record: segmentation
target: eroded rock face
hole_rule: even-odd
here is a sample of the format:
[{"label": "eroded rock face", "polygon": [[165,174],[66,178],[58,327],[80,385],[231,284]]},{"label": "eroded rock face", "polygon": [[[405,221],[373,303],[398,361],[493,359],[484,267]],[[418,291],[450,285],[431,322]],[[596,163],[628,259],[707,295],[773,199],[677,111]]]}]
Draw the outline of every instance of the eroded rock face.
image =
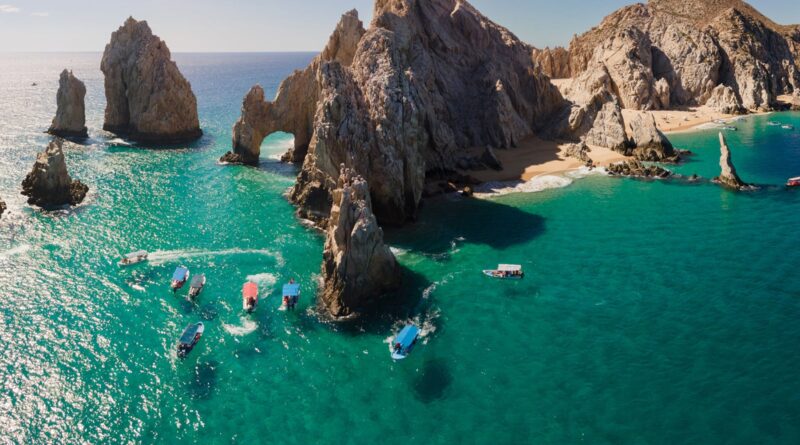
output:
[{"label": "eroded rock face", "polygon": [[721,174],[713,180],[725,187],[736,190],[748,190],[753,187],[743,182],[739,177],[733,164],[730,151],[725,138],[722,132],[719,133],[721,155],[720,162]]},{"label": "eroded rock face", "polygon": [[79,181],[72,179],[68,172],[62,146],[63,140],[56,137],[44,151],[38,154],[31,172],[27,175],[22,184],[22,194],[29,197],[28,203],[42,207],[52,207],[64,205],[77,205],[82,201],[88,191],[88,187]]},{"label": "eroded rock face", "polygon": [[262,103],[268,119],[255,122],[244,115],[234,129],[233,153],[249,152],[251,160],[261,143],[260,136],[281,130],[295,135],[295,148],[286,158],[304,165],[291,196],[304,216],[324,223],[332,200],[330,195],[341,162],[361,172],[369,183],[374,213],[384,223],[399,224],[414,218],[428,172],[455,170],[459,150],[475,146],[512,147],[545,125],[552,112],[564,106],[562,97],[532,60],[530,48],[505,29],[491,22],[466,2],[453,0],[376,0],[373,23],[365,32],[353,11],[345,15],[325,50],[309,67],[284,81],[274,101]]},{"label": "eroded rock face", "polygon": [[654,91],[654,79],[652,71],[652,51],[649,36],[637,28],[630,27],[614,35],[595,50],[593,61],[605,66],[614,84],[623,108],[642,110],[651,110],[658,108]]},{"label": "eroded rock face", "polygon": [[84,83],[75,77],[71,71],[64,69],[60,75],[59,82],[59,88],[57,94],[57,112],[48,131],[51,134],[62,137],[88,137],[87,128],[85,124],[85,102],[86,89]]},{"label": "eroded rock face", "polygon": [[101,64],[101,69],[105,76],[106,107],[104,129],[122,135],[139,142],[161,144],[177,144],[195,140],[202,135],[199,125],[196,98],[189,83],[180,72],[165,43],[152,33],[146,21],[138,21],[130,17],[111,37],[110,43],[106,45]]},{"label": "eroded rock face", "polygon": [[532,54],[534,62],[538,64],[546,75],[554,79],[571,78],[571,71],[569,63],[569,53],[564,47],[556,47],[552,49],[548,48],[541,49],[534,48]]},{"label": "eroded rock face", "polygon": [[635,146],[629,154],[640,160],[647,161],[661,161],[675,156],[675,151],[673,146],[662,132],[657,128],[654,116],[649,113],[639,113],[631,120],[631,128],[633,132],[633,138]]},{"label": "eroded rock face", "polygon": [[400,286],[401,278],[401,270],[394,256],[383,240],[383,232],[372,212],[369,187],[366,181],[352,170],[342,165],[337,187],[333,193],[333,204],[327,226],[322,268],[323,287],[320,298],[321,305],[333,318],[350,317],[357,315],[364,308]]},{"label": "eroded rock face", "polygon": [[744,109],[741,105],[733,88],[725,85],[717,85],[712,92],[706,104],[709,107],[719,112],[727,114],[735,114],[743,112]]},{"label": "eroded rock face", "polygon": [[[590,62],[596,54],[596,48],[606,48],[605,54],[601,54],[601,60],[631,58],[642,61],[643,67],[627,62],[618,65],[620,70],[610,70],[615,82],[620,75],[626,84],[637,85],[649,81],[647,70],[652,74],[651,90],[656,91],[657,105],[663,107],[665,102],[655,82],[659,79],[667,80],[670,93],[670,106],[704,105],[719,84],[731,87],[745,109],[756,110],[772,108],[775,104],[777,96],[797,90],[800,83],[798,72],[800,34],[797,27],[777,25],[742,0],[711,0],[700,2],[687,2],[683,0],[651,0],[644,4],[637,4],[625,7],[606,17],[599,26],[573,39],[569,48],[569,64],[574,77],[591,66]],[[620,97],[625,108],[645,109],[649,102],[647,88],[638,90],[620,86]],[[640,30],[647,37],[621,42],[618,35],[632,28]],[[653,55],[649,64],[639,56],[649,51]],[[636,100],[628,95],[631,90],[635,93]],[[624,51],[607,51],[616,47]]]}]

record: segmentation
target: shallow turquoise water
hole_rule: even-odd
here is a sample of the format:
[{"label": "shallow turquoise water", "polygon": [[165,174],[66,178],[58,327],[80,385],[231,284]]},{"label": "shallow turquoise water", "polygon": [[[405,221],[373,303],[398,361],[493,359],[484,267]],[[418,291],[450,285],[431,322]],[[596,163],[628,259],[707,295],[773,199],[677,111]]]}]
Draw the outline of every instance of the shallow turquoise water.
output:
[{"label": "shallow turquoise water", "polygon": [[[800,132],[765,126],[768,119],[792,122],[800,129],[800,114],[750,117],[728,136],[741,177],[766,186],[759,192],[734,194],[707,183],[641,181],[591,176],[562,189],[483,200],[446,197],[425,203],[419,223],[386,232],[407,272],[402,300],[384,316],[350,327],[320,324],[312,309],[323,243],[320,235],[299,225],[283,195],[296,171],[273,160],[290,142],[290,135],[277,135],[266,141],[260,168],[220,167],[215,161],[230,145],[230,131],[248,87],[259,81],[272,95],[282,77],[310,61],[312,54],[175,55],[197,94],[205,138],[182,150],[145,150],[113,144],[101,130],[103,99],[98,54],[0,56],[0,193],[11,209],[0,222],[0,433],[4,442],[285,443],[584,443],[791,444],[800,442],[800,360],[796,352],[800,334],[800,253],[796,223],[800,194],[779,187],[787,177],[800,175]],[[58,72],[68,65],[87,83],[91,143],[67,148],[71,172],[93,188],[87,202],[71,212],[45,213],[26,207],[17,190],[36,153],[49,139],[42,133],[52,116]],[[709,178],[717,173],[718,148],[715,131],[672,135],[674,143],[697,154],[676,170]],[[406,362],[392,363],[385,341],[409,318],[424,326],[425,340]],[[196,306],[167,290],[172,269],[181,264],[209,278]],[[175,359],[174,343],[186,323],[204,320],[207,334],[186,360]],[[297,313],[278,313],[277,286],[292,276],[302,281],[303,297]],[[525,265],[526,279],[511,283],[490,281],[478,271],[503,261]],[[240,312],[240,287],[247,278],[257,280],[268,297],[251,317]],[[156,252],[154,261],[121,271],[114,262],[119,253],[140,248]]]}]

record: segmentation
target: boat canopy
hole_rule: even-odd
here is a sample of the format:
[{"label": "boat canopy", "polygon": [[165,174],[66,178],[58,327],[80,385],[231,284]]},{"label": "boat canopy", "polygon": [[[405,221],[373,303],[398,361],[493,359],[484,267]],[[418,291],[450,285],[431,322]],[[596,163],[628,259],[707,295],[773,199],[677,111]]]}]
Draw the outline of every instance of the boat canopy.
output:
[{"label": "boat canopy", "polygon": [[194,287],[198,287],[202,286],[205,279],[205,275],[203,274],[197,274],[199,275],[195,275],[193,279],[192,278],[191,286]]},{"label": "boat canopy", "polygon": [[789,178],[789,181],[800,181],[800,177],[795,177],[793,178]]},{"label": "boat canopy", "polygon": [[411,345],[419,333],[419,329],[413,325],[408,325],[402,329],[395,339],[395,343],[400,343],[404,349]]},{"label": "boat canopy", "polygon": [[199,330],[200,324],[194,324],[187,326],[179,340],[180,344],[191,344],[194,340],[194,338],[198,330]]},{"label": "boat canopy", "polygon": [[135,259],[139,257],[146,256],[147,252],[143,250],[139,250],[141,251],[132,252],[125,255],[125,258],[130,259]]},{"label": "boat canopy", "polygon": [[498,266],[498,270],[502,272],[514,272],[523,270],[521,265],[501,264]]},{"label": "boat canopy", "polygon": [[298,296],[300,292],[300,285],[298,284],[285,284],[283,287],[283,296],[287,296],[291,297]]},{"label": "boat canopy", "polygon": [[177,267],[175,271],[172,278],[177,281],[182,281],[186,279],[186,275],[188,271],[189,270],[184,267]]},{"label": "boat canopy", "polygon": [[258,294],[258,288],[256,284],[252,282],[248,282],[244,284],[243,289],[243,296],[246,298],[257,298]]}]

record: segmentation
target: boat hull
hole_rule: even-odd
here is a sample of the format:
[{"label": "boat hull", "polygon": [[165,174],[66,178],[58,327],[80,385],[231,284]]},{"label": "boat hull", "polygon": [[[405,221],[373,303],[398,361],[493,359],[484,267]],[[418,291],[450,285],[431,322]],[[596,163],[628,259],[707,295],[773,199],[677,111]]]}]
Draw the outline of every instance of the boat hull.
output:
[{"label": "boat hull", "polygon": [[524,276],[524,274],[515,276],[504,276],[500,275],[500,272],[496,270],[483,270],[483,274],[489,277],[498,279],[513,280],[521,280]]}]

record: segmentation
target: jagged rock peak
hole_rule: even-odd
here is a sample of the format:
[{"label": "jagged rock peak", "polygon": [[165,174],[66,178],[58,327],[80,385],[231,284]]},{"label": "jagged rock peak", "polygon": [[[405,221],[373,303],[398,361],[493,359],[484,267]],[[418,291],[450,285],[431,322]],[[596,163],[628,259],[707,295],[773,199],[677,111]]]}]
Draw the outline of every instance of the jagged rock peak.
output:
[{"label": "jagged rock peak", "polygon": [[336,189],[333,193],[333,203],[327,228],[322,267],[323,286],[320,298],[321,305],[329,315],[335,318],[350,317],[357,315],[366,307],[400,286],[401,270],[394,256],[383,240],[383,232],[372,212],[369,187],[366,181],[352,170],[342,165]]},{"label": "jagged rock peak", "polygon": [[[274,101],[266,104],[268,120],[258,123],[236,122],[232,153],[257,152],[262,139],[248,140],[235,134],[268,135],[276,130],[295,134],[295,146],[285,159],[304,164],[291,196],[303,215],[324,223],[332,201],[330,194],[339,174],[338,165],[344,163],[360,172],[369,183],[374,212],[383,223],[400,224],[414,218],[428,171],[454,171],[459,150],[490,145],[499,149],[511,147],[547,124],[551,113],[564,107],[563,98],[531,59],[531,47],[520,41],[506,29],[491,22],[465,1],[447,0],[377,0],[371,26],[359,39],[350,65],[328,59],[335,51],[325,50],[306,70],[297,72],[284,81]],[[353,29],[354,18],[347,13],[338,29]],[[253,131],[235,131],[244,125],[257,126]],[[356,40],[331,38],[332,43]],[[336,57],[351,52],[339,50]]]},{"label": "jagged rock peak", "polygon": [[138,21],[130,17],[112,36],[105,49],[100,67],[105,76],[106,107],[104,129],[140,142],[159,144],[177,144],[195,140],[202,135],[199,125],[196,98],[189,84],[173,60],[165,42],[153,34],[146,21]]},{"label": "jagged rock peak", "polygon": [[88,187],[79,181],[72,179],[68,172],[62,146],[63,140],[56,137],[44,151],[39,153],[31,171],[22,182],[22,194],[29,197],[28,203],[42,207],[51,207],[65,205],[77,205],[82,201],[88,191]]},{"label": "jagged rock peak", "polygon": [[85,123],[85,102],[86,88],[83,82],[76,78],[73,74],[71,70],[64,69],[60,74],[59,83],[59,88],[57,94],[57,112],[48,131],[51,134],[63,137],[87,137],[88,135]]},{"label": "jagged rock peak", "polygon": [[719,176],[714,179],[714,181],[728,188],[736,190],[748,190],[753,188],[753,186],[746,184],[740,179],[732,162],[730,149],[722,132],[720,132],[719,135],[721,155],[720,160],[720,164],[721,172]]},{"label": "jagged rock peak", "polygon": [[354,9],[343,14],[335,30],[330,37],[329,41],[321,55],[322,60],[329,61],[336,61],[348,67],[352,63],[358,43],[365,32],[362,21],[359,18],[358,11]]},{"label": "jagged rock peak", "polygon": [[571,71],[569,57],[569,52],[564,48],[559,46],[552,49],[548,47],[541,49],[533,48],[532,53],[532,57],[535,63],[538,64],[545,74],[554,79],[571,78]]}]

